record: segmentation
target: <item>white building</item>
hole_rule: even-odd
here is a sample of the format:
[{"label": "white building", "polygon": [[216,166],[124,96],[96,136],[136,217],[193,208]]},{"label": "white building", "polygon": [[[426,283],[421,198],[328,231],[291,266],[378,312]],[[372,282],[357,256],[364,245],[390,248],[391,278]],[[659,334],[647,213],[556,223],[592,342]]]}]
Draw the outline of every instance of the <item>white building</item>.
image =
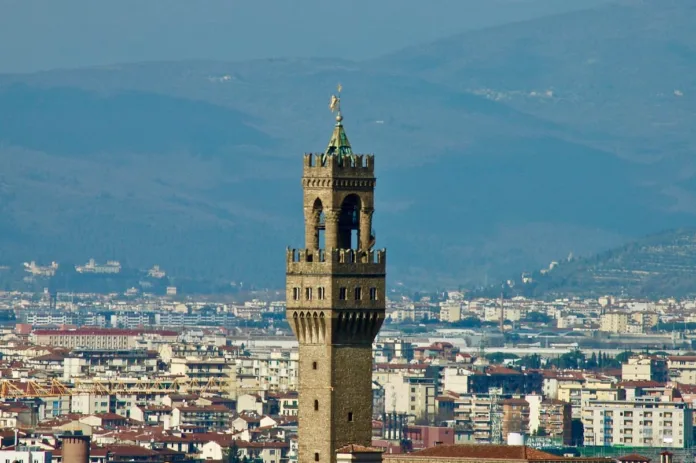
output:
[{"label": "white building", "polygon": [[23,463],[52,463],[52,453],[47,451],[31,448],[27,448],[17,447],[17,449],[11,450],[0,450],[0,462]]},{"label": "white building", "polygon": [[685,448],[693,446],[693,411],[687,403],[661,401],[659,397],[644,397],[630,401],[612,400],[589,400],[582,408],[582,421],[584,428],[584,445],[589,446],[619,446]]},{"label": "white building", "polygon": [[440,320],[444,322],[451,323],[458,322],[461,318],[461,308],[462,304],[458,301],[452,301],[448,300],[448,301],[441,303],[440,310]]},{"label": "white building", "polygon": [[469,392],[468,383],[469,385],[469,377],[474,374],[471,370],[459,367],[447,367],[443,369],[443,390],[453,392],[459,394],[465,394]]}]

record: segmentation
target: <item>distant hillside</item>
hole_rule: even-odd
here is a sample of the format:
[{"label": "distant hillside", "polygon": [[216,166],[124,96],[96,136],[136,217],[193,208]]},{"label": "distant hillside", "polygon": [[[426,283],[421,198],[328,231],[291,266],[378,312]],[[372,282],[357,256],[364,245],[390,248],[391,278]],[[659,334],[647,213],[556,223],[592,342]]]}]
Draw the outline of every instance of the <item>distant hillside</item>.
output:
[{"label": "distant hillside", "polygon": [[378,183],[375,223],[379,244],[390,247],[389,281],[424,286],[480,285],[519,271],[536,269],[571,251],[583,257],[665,228],[696,226],[696,131],[693,31],[696,27],[696,8],[691,0],[626,1],[619,4],[472,32],[367,62],[326,59],[261,60],[239,63],[199,61],[126,64],[0,76],[0,264],[18,265],[21,261],[58,262],[116,259],[133,268],[148,268],[157,262],[173,277],[198,276],[278,287],[283,283],[284,246],[302,246],[301,153],[324,150],[333,124],[326,103],[337,82],[344,83],[343,107],[348,135],[356,151],[375,152]]},{"label": "distant hillside", "polygon": [[[582,296],[621,295],[650,298],[696,296],[696,229],[682,229],[656,234],[615,249],[586,258],[580,258],[562,261],[551,269],[541,272],[535,272],[531,275],[532,281],[525,284],[519,279],[507,290],[512,294],[519,294],[536,297],[561,295],[566,296],[575,295]],[[490,289],[496,293],[500,289]]]}]

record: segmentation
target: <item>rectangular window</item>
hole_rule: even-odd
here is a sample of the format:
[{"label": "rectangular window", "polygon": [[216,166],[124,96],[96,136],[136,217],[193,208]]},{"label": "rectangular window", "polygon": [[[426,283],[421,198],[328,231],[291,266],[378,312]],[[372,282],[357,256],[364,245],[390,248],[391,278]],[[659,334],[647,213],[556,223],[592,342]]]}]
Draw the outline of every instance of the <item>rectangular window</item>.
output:
[{"label": "rectangular window", "polygon": [[377,288],[371,287],[369,293],[370,300],[374,301],[377,300]]},{"label": "rectangular window", "polygon": [[342,300],[346,300],[347,298],[347,288],[343,287],[339,288],[339,299]]},{"label": "rectangular window", "polygon": [[318,290],[318,297],[320,300],[324,300],[325,298],[325,288],[323,287],[319,287]]},{"label": "rectangular window", "polygon": [[295,300],[299,300],[300,298],[300,289],[299,287],[295,287],[294,289],[293,287],[293,299]]},{"label": "rectangular window", "polygon": [[312,300],[312,288],[305,288],[306,296],[306,300]]},{"label": "rectangular window", "polygon": [[362,298],[362,294],[361,287],[356,287],[354,291],[355,295],[355,300],[361,300]]}]

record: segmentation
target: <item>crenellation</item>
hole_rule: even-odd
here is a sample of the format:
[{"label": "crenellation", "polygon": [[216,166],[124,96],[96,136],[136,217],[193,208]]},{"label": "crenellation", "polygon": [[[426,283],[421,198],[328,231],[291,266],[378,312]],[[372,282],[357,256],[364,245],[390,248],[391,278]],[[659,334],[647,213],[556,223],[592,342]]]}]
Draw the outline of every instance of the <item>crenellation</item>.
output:
[{"label": "crenellation", "polygon": [[306,153],[304,156],[304,177],[327,178],[340,176],[366,178],[374,177],[374,155],[370,154],[357,154],[338,156],[333,154],[315,153]]},{"label": "crenellation", "polygon": [[322,250],[288,249],[286,261],[288,274],[304,274],[308,275],[319,274],[347,274],[354,273],[366,275],[384,275],[386,271],[386,249],[365,251],[358,251],[350,249],[335,249],[327,253]]}]

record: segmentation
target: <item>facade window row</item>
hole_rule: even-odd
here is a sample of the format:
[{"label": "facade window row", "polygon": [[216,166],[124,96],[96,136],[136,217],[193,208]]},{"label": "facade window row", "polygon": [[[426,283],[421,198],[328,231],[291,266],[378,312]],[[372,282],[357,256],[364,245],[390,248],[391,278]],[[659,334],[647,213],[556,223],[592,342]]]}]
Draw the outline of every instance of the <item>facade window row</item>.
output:
[{"label": "facade window row", "polygon": [[[310,301],[314,299],[314,288],[310,287],[306,287],[304,290],[304,300]],[[363,291],[362,287],[355,287],[353,290],[353,300],[363,300]],[[339,287],[339,300],[348,300],[349,290],[345,287]],[[377,287],[370,287],[368,294],[369,300],[374,301],[378,300]],[[302,299],[302,291],[300,287],[293,287],[293,300],[298,301]],[[326,297],[326,292],[324,287],[318,287],[316,290],[316,296],[318,300],[324,300]]]}]

